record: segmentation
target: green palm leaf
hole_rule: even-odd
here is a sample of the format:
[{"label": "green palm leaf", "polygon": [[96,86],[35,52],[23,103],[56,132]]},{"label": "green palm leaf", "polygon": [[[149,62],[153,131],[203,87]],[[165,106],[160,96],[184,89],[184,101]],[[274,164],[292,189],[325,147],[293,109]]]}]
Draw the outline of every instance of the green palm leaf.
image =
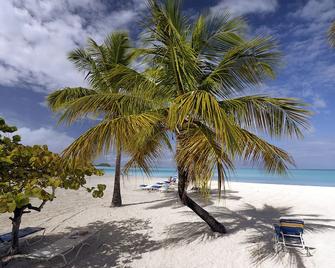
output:
[{"label": "green palm leaf", "polygon": [[72,102],[86,96],[96,94],[96,91],[89,89],[80,87],[74,88],[67,88],[69,87],[62,89],[54,92],[48,95],[47,100],[48,104],[52,111],[58,111],[64,108]]},{"label": "green palm leaf", "polygon": [[267,171],[271,173],[283,174],[287,174],[288,165],[294,165],[294,161],[292,157],[288,153],[281,149],[269,143],[248,131],[241,128],[241,131],[239,149],[241,159],[250,161],[254,164],[264,168]]},{"label": "green palm leaf", "polygon": [[[159,122],[162,121],[162,117],[158,113],[148,112],[147,113],[135,114],[124,116],[120,116],[113,119],[106,119],[90,129],[78,138],[63,152],[63,156],[73,159],[80,159],[80,161],[86,162],[96,158],[98,156],[103,152],[107,153],[111,150],[113,146],[119,146],[122,144],[124,149],[127,148],[129,141],[141,133],[140,129],[150,129]],[[130,144],[128,148],[132,148]]]},{"label": "green palm leaf", "polygon": [[302,131],[308,128],[308,119],[311,113],[303,107],[306,106],[299,101],[300,100],[289,98],[275,98],[264,96],[253,95],[249,96],[246,96],[220,101],[220,105],[226,114],[230,114],[233,115],[238,125],[246,127],[255,131],[259,130],[264,132],[264,133],[273,137],[281,137],[285,136],[294,137],[302,137],[303,135]]}]

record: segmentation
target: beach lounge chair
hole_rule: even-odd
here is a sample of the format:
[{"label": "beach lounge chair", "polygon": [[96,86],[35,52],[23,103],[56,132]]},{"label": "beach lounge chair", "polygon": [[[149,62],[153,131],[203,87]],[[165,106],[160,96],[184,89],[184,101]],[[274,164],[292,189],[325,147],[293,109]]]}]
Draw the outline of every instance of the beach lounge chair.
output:
[{"label": "beach lounge chair", "polygon": [[[98,230],[96,229],[90,229],[88,230],[76,231],[58,240],[53,243],[48,245],[41,249],[34,250],[28,254],[17,255],[16,258],[34,259],[35,260],[50,261],[58,257],[60,257],[64,263],[64,266],[69,264],[73,262],[77,258],[81,251],[85,246],[91,246],[87,241],[96,234],[97,234]],[[73,252],[76,252],[74,258],[70,262],[66,256]]]},{"label": "beach lounge chair", "polygon": [[[18,234],[19,238],[22,238],[40,231],[45,230],[45,228],[39,227],[25,227],[27,228],[20,229]],[[0,235],[0,243],[11,242],[12,238],[12,237],[11,233],[5,233],[7,234]]]},{"label": "beach lounge chair", "polygon": [[274,225],[274,248],[277,253],[281,245],[284,249],[289,248],[300,248],[306,251],[308,257],[310,255],[308,247],[306,247],[303,237],[304,223],[303,219],[288,217],[281,217],[279,221],[279,225],[277,224]]},{"label": "beach lounge chair", "polygon": [[157,190],[163,186],[161,185],[156,184],[148,185],[143,184],[139,186],[141,190],[149,190],[149,191],[153,190]]},{"label": "beach lounge chair", "polygon": [[175,187],[172,185],[167,184],[165,185],[163,185],[160,189],[159,187],[158,191],[164,193],[170,192],[174,192],[175,191]]},{"label": "beach lounge chair", "polygon": [[[28,238],[24,240],[26,246],[30,246],[42,240],[44,236],[45,230],[45,228],[39,227],[27,227],[19,230],[19,234],[18,235],[20,239],[23,238]],[[9,233],[7,233],[0,235],[0,255],[8,251],[9,248],[12,240],[12,235],[10,231]],[[33,234],[40,232],[40,231],[44,231],[43,232],[40,239],[34,239],[34,241],[33,242],[27,237],[29,237]]]},{"label": "beach lounge chair", "polygon": [[143,188],[143,189],[151,191],[153,190],[157,190],[161,188],[162,186],[163,185],[154,184],[153,185],[149,185]]}]

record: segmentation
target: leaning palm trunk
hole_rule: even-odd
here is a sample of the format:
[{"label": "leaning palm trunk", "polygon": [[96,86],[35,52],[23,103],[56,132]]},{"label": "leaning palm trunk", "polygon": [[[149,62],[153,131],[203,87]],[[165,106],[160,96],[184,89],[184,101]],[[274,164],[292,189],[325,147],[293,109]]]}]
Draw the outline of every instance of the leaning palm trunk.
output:
[{"label": "leaning palm trunk", "polygon": [[187,189],[188,176],[187,172],[183,171],[182,168],[178,167],[178,192],[181,202],[192,210],[202,219],[207,223],[213,232],[224,233],[226,233],[226,229],[224,225],[220,223],[212,216],[205,210],[201,207],[193,200],[188,196],[186,191]]},{"label": "leaning palm trunk", "polygon": [[112,202],[112,206],[116,207],[120,207],[122,205],[122,201],[120,187],[121,166],[121,150],[120,146],[117,150],[115,166],[115,173],[114,186]]}]

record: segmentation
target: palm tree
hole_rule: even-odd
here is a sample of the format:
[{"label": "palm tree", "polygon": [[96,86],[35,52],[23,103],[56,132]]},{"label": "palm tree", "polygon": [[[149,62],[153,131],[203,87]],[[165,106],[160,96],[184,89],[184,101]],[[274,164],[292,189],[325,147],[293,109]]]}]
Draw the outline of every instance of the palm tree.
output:
[{"label": "palm tree", "polygon": [[328,32],[328,38],[330,43],[332,47],[335,47],[335,20],[331,25]]},{"label": "palm tree", "polygon": [[275,98],[263,95],[247,95],[247,90],[255,87],[274,75],[280,56],[274,42],[271,38],[258,37],[248,40],[243,37],[244,21],[240,18],[231,18],[227,13],[221,16],[201,15],[194,21],[182,14],[179,1],[168,0],[161,4],[152,0],[148,2],[150,14],[145,23],[147,31],[144,35],[145,48],[139,50],[149,66],[144,72],[138,72],[125,66],[119,66],[102,75],[104,79],[117,81],[117,86],[132,94],[118,98],[116,106],[113,94],[89,96],[89,100],[85,100],[86,110],[70,104],[65,115],[67,120],[73,120],[87,113],[100,113],[107,107],[122,110],[118,117],[103,122],[93,131],[82,137],[68,147],[65,153],[68,157],[84,157],[87,152],[101,151],[110,133],[119,132],[126,138],[132,132],[131,139],[124,140],[125,147],[131,158],[125,167],[137,166],[149,173],[154,160],[161,154],[166,143],[169,147],[168,135],[175,137],[176,143],[175,158],[178,171],[178,192],[182,203],[190,208],[208,224],[214,232],[226,233],[226,228],[187,195],[187,186],[193,181],[205,190],[215,168],[219,171],[219,178],[224,179],[225,172],[234,168],[234,159],[239,158],[263,166],[268,172],[285,173],[289,165],[294,163],[292,158],[284,151],[257,135],[262,133],[270,137],[277,138],[284,136],[291,137],[302,137],[302,130],[307,127],[309,112],[299,100],[288,98]]},{"label": "palm tree", "polygon": [[[102,45],[98,45],[93,39],[89,39],[87,48],[78,48],[69,53],[69,60],[73,62],[77,69],[84,72],[85,76],[92,88],[89,89],[80,87],[74,88],[65,88],[54,92],[48,96],[48,101],[49,105],[53,111],[64,113],[69,104],[77,105],[77,101],[84,100],[90,96],[103,95],[107,93],[117,94],[121,89],[115,86],[113,81],[102,79],[103,73],[111,70],[119,65],[124,66],[130,65],[135,55],[134,51],[131,47],[129,38],[127,33],[123,32],[116,32],[106,37]],[[114,142],[116,149],[115,172],[114,189],[112,201],[112,206],[121,206],[122,204],[120,185],[122,144],[116,136]],[[111,118],[117,115],[110,113],[107,107],[103,115],[106,118]],[[95,153],[89,153],[86,157],[89,159],[96,157]],[[61,121],[64,119],[61,116]],[[107,148],[110,148],[108,144]]]}]

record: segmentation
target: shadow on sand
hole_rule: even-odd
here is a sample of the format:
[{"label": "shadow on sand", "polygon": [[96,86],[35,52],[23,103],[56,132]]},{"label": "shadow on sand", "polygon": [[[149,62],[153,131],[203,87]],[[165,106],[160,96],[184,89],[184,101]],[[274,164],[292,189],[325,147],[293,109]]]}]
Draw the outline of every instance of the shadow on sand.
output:
[{"label": "shadow on sand", "polygon": [[[303,261],[306,255],[305,252],[299,249],[290,249],[286,252],[280,251],[279,253],[275,253],[273,245],[273,224],[278,222],[279,217],[284,216],[292,216],[303,217],[305,221],[305,232],[322,232],[328,230],[335,230],[335,225],[328,224],[335,221],[334,219],[324,219],[315,214],[293,214],[290,207],[274,207],[266,205],[260,210],[249,204],[246,204],[245,208],[238,211],[232,211],[226,208],[220,207],[212,207],[210,213],[219,221],[225,223],[228,233],[224,235],[216,234],[210,231],[206,223],[202,222],[184,222],[173,225],[167,230],[170,242],[175,243],[189,243],[198,240],[209,240],[221,237],[232,235],[242,230],[246,230],[250,233],[243,243],[247,246],[252,261],[255,267],[267,260],[271,260],[278,264],[282,264],[282,267],[306,267]],[[290,263],[283,263],[284,259]],[[194,212],[186,212],[191,214]],[[315,249],[310,247],[311,250]]]},{"label": "shadow on sand", "polygon": [[[99,239],[92,241],[91,246],[83,249],[79,256],[71,267],[130,267],[132,262],[146,252],[157,250],[163,247],[172,247],[197,241],[206,241],[227,236],[233,235],[242,230],[247,230],[249,234],[243,243],[249,250],[251,259],[256,266],[267,260],[271,260],[285,267],[305,267],[304,262],[305,255],[299,250],[291,250],[287,253],[280,252],[278,255],[274,252],[272,239],[273,233],[273,224],[278,222],[279,217],[283,215],[300,216],[305,219],[307,232],[322,232],[331,229],[335,230],[334,220],[321,218],[316,214],[293,214],[290,207],[274,207],[266,205],[262,208],[258,209],[247,203],[244,208],[237,211],[233,211],[221,206],[213,206],[215,197],[210,200],[201,198],[198,193],[191,193],[192,197],[203,206],[207,207],[208,211],[218,220],[225,223],[229,233],[222,235],[211,232],[207,224],[199,220],[192,211],[181,211],[181,213],[188,213],[194,216],[197,221],[193,222],[188,221],[169,225],[165,231],[167,238],[157,241],[152,239],[150,235],[152,229],[150,222],[134,218],[120,221],[112,221],[108,223],[96,221],[83,228],[95,228],[100,230]],[[153,201],[131,204],[127,206],[147,204],[147,210],[159,209],[165,207],[171,207],[175,209],[183,207],[178,201],[177,196],[168,194],[164,197]],[[60,267],[60,259],[48,263],[27,261],[10,263],[7,267]],[[46,235],[42,242],[36,246],[40,248],[78,229],[69,228],[65,233],[54,235]],[[239,200],[238,192],[227,191],[225,196],[225,200]],[[282,264],[284,257],[289,263]],[[69,256],[70,259],[75,256]]]},{"label": "shadow on sand", "polygon": [[[66,232],[55,235],[45,235],[42,241],[35,246],[28,248],[23,246],[21,252],[23,254],[30,252],[34,249],[43,249],[43,247],[75,231],[95,229],[99,232],[87,242],[91,245],[83,248],[80,252],[79,256],[70,264],[65,267],[123,267],[129,267],[129,264],[135,259],[140,258],[142,253],[155,250],[161,247],[161,243],[150,239],[149,233],[151,229],[149,221],[145,221],[133,218],[127,220],[105,223],[98,221],[81,228],[68,228]],[[4,267],[8,268],[47,267],[64,267],[64,263],[61,258],[57,257],[49,261],[45,261],[29,260],[24,258],[13,260]],[[66,255],[68,261],[74,260],[77,250],[76,248],[72,253]],[[81,247],[78,244],[77,248]]]}]

